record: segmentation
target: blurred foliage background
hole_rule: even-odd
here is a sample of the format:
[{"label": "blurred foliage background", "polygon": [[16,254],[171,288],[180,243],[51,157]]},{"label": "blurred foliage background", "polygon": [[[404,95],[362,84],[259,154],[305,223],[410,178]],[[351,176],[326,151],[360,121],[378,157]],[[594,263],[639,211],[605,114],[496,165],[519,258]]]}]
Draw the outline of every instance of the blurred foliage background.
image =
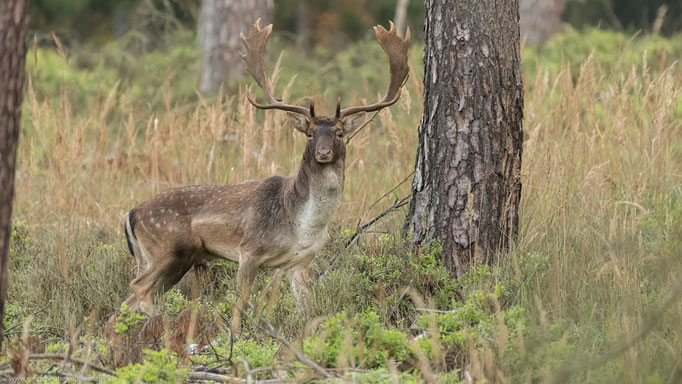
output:
[{"label": "blurred foliage background", "polygon": [[[197,31],[201,0],[124,0],[113,2],[90,0],[33,0],[30,36],[35,36],[35,49],[27,60],[37,96],[50,98],[65,89],[78,90],[69,94],[76,111],[86,111],[99,96],[116,85],[127,91],[132,104],[150,110],[165,108],[168,102],[174,105],[196,102],[202,60],[201,49],[197,44]],[[281,78],[288,79],[299,74],[291,89],[294,100],[314,93],[332,101],[338,94],[348,101],[371,89],[383,89],[386,76],[376,68],[382,68],[383,56],[371,32],[371,25],[393,19],[398,0],[274,0],[273,21],[275,28],[268,50],[271,54],[282,52]],[[616,7],[614,0],[568,0],[562,13],[563,31],[542,44],[526,43],[523,52],[523,67],[525,78],[532,80],[540,67],[555,72],[568,62],[573,74],[579,73],[580,66],[591,53],[605,72],[628,71],[633,65],[641,63],[643,52],[651,64],[659,69],[666,67],[682,55],[681,20],[680,2],[656,0],[621,0]],[[410,58],[415,64],[420,62],[423,30],[424,8],[422,1],[408,0],[406,24],[411,27],[414,44]],[[226,88],[228,94],[236,93],[240,84],[251,84],[245,76]],[[349,78],[363,81],[361,90],[342,84]],[[656,33],[651,33],[657,16],[661,24]],[[270,57],[268,66],[271,71],[278,57]],[[421,79],[420,66],[415,65],[417,79]],[[662,9],[666,11],[663,18],[659,16]],[[302,22],[301,5],[305,8]]]},{"label": "blurred foliage background", "polygon": [[[525,95],[523,190],[519,244],[500,265],[475,269],[455,282],[437,261],[438,247],[413,256],[395,234],[402,225],[403,213],[389,217],[354,248],[343,247],[356,225],[380,213],[411,189],[408,181],[386,195],[413,171],[423,88],[422,44],[423,2],[409,0],[406,20],[414,35],[409,54],[411,74],[399,104],[381,113],[350,145],[343,202],[333,226],[332,239],[312,264],[316,280],[314,314],[329,318],[308,338],[287,283],[268,317],[291,340],[302,340],[302,351],[326,368],[345,369],[340,350],[357,362],[359,382],[386,382],[394,360],[403,382],[420,382],[420,370],[436,372],[445,383],[464,379],[460,367],[486,367],[488,373],[470,371],[475,381],[550,382],[553,374],[575,362],[594,361],[626,340],[638,340],[627,351],[590,370],[571,370],[575,383],[674,383],[682,377],[682,304],[669,301],[672,283],[679,280],[682,249],[682,73],[676,63],[682,55],[680,1],[608,0],[571,0],[562,5],[562,30],[541,44],[524,43],[522,55]],[[129,293],[134,266],[121,232],[123,217],[130,208],[168,187],[187,184],[229,183],[295,172],[305,140],[284,124],[285,113],[255,111],[246,101],[244,89],[254,81],[243,76],[211,98],[197,91],[203,61],[196,34],[202,0],[33,0],[29,53],[11,249],[7,327],[17,336],[30,315],[32,332],[43,337],[45,353],[66,352],[75,328],[88,329],[85,319],[92,312],[102,326]],[[330,111],[338,94],[349,104],[372,98],[385,89],[388,78],[385,57],[369,26],[392,19],[398,0],[274,0],[274,32],[268,47],[268,68],[279,96],[294,101],[313,94],[321,110]],[[252,366],[296,367],[252,324],[234,350]],[[216,266],[204,297],[220,314],[229,312],[235,272],[233,264]],[[164,299],[173,317],[193,298],[190,278]],[[112,366],[110,352],[121,347],[97,329],[96,360]],[[118,332],[137,342],[140,328],[134,317],[122,316]],[[404,289],[408,284],[434,304],[419,311]],[[143,363],[171,371],[163,355],[148,352]],[[417,368],[417,347],[443,354]],[[307,6],[307,36],[300,35],[300,3]],[[137,357],[154,342],[124,344]],[[133,364],[118,374],[122,380],[139,374]],[[266,274],[260,275],[256,292],[269,285]],[[87,360],[84,342],[73,355]],[[359,338],[344,337],[344,326]],[[214,346],[224,355],[225,343]]]},{"label": "blurred foliage background", "polygon": [[[166,31],[169,25],[179,23],[188,29],[195,31],[201,0],[124,0],[112,1],[90,0],[34,0],[32,4],[31,29],[45,33],[55,32],[63,40],[85,42],[102,42],[119,37],[131,29],[144,31],[151,35]],[[279,30],[291,32],[291,38],[297,30],[299,2],[305,6],[310,38],[313,44],[334,40],[353,41],[363,38],[372,24],[394,18],[397,0],[275,0],[274,27]],[[581,29],[597,26],[624,32],[650,31],[662,6],[667,10],[660,32],[665,35],[671,35],[682,30],[682,2],[673,0],[569,0],[566,4],[562,19],[569,25]],[[408,5],[407,22],[418,37],[423,29],[424,9],[422,1],[410,0]]]}]

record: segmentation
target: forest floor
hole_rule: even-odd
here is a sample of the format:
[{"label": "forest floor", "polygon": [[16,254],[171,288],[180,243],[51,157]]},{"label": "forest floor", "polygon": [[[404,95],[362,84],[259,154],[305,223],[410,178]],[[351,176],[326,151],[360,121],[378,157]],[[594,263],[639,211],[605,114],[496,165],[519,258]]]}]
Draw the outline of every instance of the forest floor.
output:
[{"label": "forest floor", "polygon": [[[344,197],[326,246],[313,263],[313,288],[310,320],[299,316],[288,282],[272,281],[272,272],[261,272],[233,354],[234,366],[229,363],[229,322],[236,266],[230,263],[213,263],[205,279],[196,282],[192,273],[161,299],[158,316],[151,318],[121,310],[135,266],[122,233],[124,215],[130,209],[168,187],[190,184],[225,184],[296,172],[305,140],[285,124],[285,113],[255,111],[246,101],[243,90],[249,78],[209,99],[195,93],[200,62],[190,32],[178,31],[150,50],[132,35],[101,47],[44,45],[29,53],[11,249],[6,351],[0,359],[0,376],[9,375],[15,367],[28,367],[30,373],[56,382],[82,375],[119,382],[170,382],[206,378],[254,380],[351,380],[361,382],[591,382],[674,383],[682,381],[682,215],[682,71],[674,59],[682,56],[682,37],[632,36],[590,29],[561,33],[543,47],[523,47],[525,110],[520,233],[515,246],[494,265],[475,265],[461,278],[454,280],[440,262],[438,243],[412,253],[399,235],[405,212],[399,209],[347,247],[346,243],[358,227],[409,193],[421,110],[421,46],[415,42],[410,52],[412,72],[399,104],[378,114],[349,144]],[[319,96],[315,105],[330,112],[338,94],[348,104],[376,98],[388,81],[387,66],[377,43],[369,38],[338,52],[304,52],[275,38],[269,51],[278,93],[295,102],[308,93]]]}]

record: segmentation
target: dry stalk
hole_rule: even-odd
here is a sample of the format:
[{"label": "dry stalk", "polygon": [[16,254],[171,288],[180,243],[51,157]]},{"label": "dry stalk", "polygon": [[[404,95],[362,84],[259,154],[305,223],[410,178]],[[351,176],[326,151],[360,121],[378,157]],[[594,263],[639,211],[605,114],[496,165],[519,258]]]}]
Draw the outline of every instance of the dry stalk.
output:
[{"label": "dry stalk", "polygon": [[[70,357],[65,354],[29,354],[27,358],[29,360],[46,360],[58,362],[61,361],[65,361],[82,366],[83,365],[87,365],[89,368],[101,373],[113,376],[115,375],[113,371],[109,369],[87,361],[71,356]],[[10,362],[4,362],[0,364],[0,370],[5,369],[10,365]]]},{"label": "dry stalk", "polygon": [[[278,330],[276,330],[272,324],[268,322],[265,318],[261,317],[259,319],[255,319],[247,313],[245,311],[245,317],[251,321],[260,328],[267,332],[269,336],[280,343],[294,353],[297,359],[303,364],[311,368],[319,374],[328,379],[332,378],[332,375],[320,366],[311,360],[296,348],[286,339],[280,335]],[[252,310],[254,309],[253,304],[249,301],[249,305]]]}]

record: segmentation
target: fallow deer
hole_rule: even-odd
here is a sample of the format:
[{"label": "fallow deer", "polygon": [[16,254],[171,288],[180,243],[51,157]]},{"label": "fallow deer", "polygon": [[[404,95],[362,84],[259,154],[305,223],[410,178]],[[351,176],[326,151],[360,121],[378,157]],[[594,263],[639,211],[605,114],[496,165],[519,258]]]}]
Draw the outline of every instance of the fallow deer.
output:
[{"label": "fallow deer", "polygon": [[275,176],[262,180],[250,181],[235,185],[204,185],[172,188],[141,204],[128,213],[124,228],[130,252],[137,260],[138,275],[130,284],[133,294],[123,303],[133,309],[152,314],[154,297],[173,286],[194,266],[202,265],[209,258],[221,258],[239,263],[237,278],[237,299],[232,311],[232,335],[240,329],[240,315],[248,301],[253,281],[260,266],[288,270],[299,307],[304,307],[308,289],[308,267],[316,253],[326,241],[328,224],[337,211],[343,194],[346,150],[344,136],[358,127],[365,113],[390,106],[398,100],[401,88],[408,74],[407,52],[410,36],[408,28],[405,39],[399,38],[392,23],[389,32],[381,26],[374,27],[375,35],[388,57],[390,69],[390,81],[385,97],[374,104],[341,109],[339,99],[334,117],[316,116],[312,102],[309,108],[287,104],[274,97],[266,75],[264,60],[265,48],[272,30],[272,24],[260,29],[260,19],[252,25],[250,37],[240,36],[247,50],[242,56],[249,72],[264,92],[267,104],[257,103],[247,91],[247,99],[258,109],[278,109],[286,111],[295,129],[307,135],[308,141],[296,177]]}]

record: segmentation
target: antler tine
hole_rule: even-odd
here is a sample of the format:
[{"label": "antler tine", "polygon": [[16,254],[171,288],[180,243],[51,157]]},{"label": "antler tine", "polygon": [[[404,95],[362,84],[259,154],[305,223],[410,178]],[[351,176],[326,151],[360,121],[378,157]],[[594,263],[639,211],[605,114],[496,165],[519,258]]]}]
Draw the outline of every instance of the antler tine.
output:
[{"label": "antler tine", "polygon": [[389,31],[380,25],[374,27],[375,35],[387,56],[389,61],[390,73],[390,80],[387,92],[384,98],[379,102],[365,106],[359,106],[346,108],[340,111],[340,118],[342,118],[356,113],[376,111],[394,104],[399,98],[401,88],[409,73],[407,55],[410,39],[410,31],[408,26],[404,39],[400,38],[392,21],[391,20]]},{"label": "antler tine", "polygon": [[337,102],[335,116],[337,119],[341,117],[341,100],[342,100],[341,96],[338,96],[337,98]]},{"label": "antler tine", "polygon": [[257,83],[264,91],[267,100],[267,104],[261,104],[257,102],[251,97],[249,88],[247,91],[247,98],[251,104],[260,109],[278,109],[305,115],[310,118],[310,111],[303,107],[287,104],[280,101],[273,96],[270,87],[266,73],[264,61],[265,53],[265,49],[270,35],[272,31],[272,24],[266,26],[261,30],[260,25],[261,19],[260,18],[252,25],[249,37],[245,37],[244,32],[240,33],[240,37],[246,49],[246,53],[241,53],[241,56],[247,65],[247,69]]}]

